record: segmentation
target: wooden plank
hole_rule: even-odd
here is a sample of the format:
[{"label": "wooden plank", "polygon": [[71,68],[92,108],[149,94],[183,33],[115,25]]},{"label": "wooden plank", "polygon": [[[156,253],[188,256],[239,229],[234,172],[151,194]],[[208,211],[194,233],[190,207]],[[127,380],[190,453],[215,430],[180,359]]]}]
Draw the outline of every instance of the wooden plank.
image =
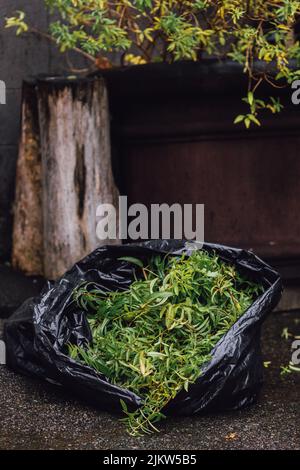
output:
[{"label": "wooden plank", "polygon": [[[61,83],[50,81],[41,81],[38,86],[38,94],[42,158],[43,213],[44,227],[44,273],[47,278],[57,278],[79,260],[101,244],[96,235],[96,208],[101,203],[117,204],[118,192],[115,185],[111,167],[110,124],[107,91],[104,81],[100,78],[95,80],[73,81]],[[117,239],[110,243],[118,243]]]}]

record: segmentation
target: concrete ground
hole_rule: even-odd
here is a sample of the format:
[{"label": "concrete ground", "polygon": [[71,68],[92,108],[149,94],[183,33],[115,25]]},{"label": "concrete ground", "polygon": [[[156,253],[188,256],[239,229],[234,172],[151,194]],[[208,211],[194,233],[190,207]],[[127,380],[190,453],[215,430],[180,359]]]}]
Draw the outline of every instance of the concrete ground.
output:
[{"label": "concrete ground", "polygon": [[[0,366],[0,449],[90,449],[118,450],[132,449],[167,450],[238,449],[300,449],[300,374],[289,374],[284,377],[280,376],[280,366],[288,363],[291,357],[291,340],[285,340],[281,338],[282,329],[288,327],[289,332],[300,335],[300,311],[291,313],[276,313],[269,317],[263,329],[262,344],[265,361],[272,362],[265,370],[265,383],[258,403],[250,408],[238,412],[180,419],[170,419],[161,423],[160,434],[145,437],[135,438],[128,436],[122,423],[115,417],[80,402],[62,390],[43,382],[18,375],[4,366]],[[0,336],[3,323],[0,319]],[[36,290],[36,282],[31,289]]]}]

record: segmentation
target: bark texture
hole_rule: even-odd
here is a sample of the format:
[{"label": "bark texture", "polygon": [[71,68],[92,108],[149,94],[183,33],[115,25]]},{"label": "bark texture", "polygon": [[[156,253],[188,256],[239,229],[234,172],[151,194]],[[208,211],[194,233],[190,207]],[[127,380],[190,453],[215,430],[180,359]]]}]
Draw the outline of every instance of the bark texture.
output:
[{"label": "bark texture", "polygon": [[[97,238],[96,233],[97,220],[96,215],[97,206],[102,203],[109,203],[116,206],[118,201],[118,191],[115,185],[111,166],[110,123],[107,90],[103,80],[98,78],[92,80],[60,81],[43,80],[37,83],[37,92],[41,164],[40,165],[40,177],[31,199],[35,199],[40,212],[42,223],[37,229],[42,240],[38,248],[43,254],[42,271],[46,278],[57,279],[76,262],[102,244]],[[27,226],[33,227],[33,223],[28,210],[22,214]],[[17,184],[20,192],[24,182],[24,175],[19,172]],[[16,215],[15,226],[21,225],[20,210]],[[28,145],[28,131],[22,138],[24,142],[20,147]],[[22,264],[22,269],[29,272],[26,268],[28,261],[26,256],[26,262]],[[26,236],[23,243],[27,243],[28,237]],[[20,150],[20,166],[22,153]],[[117,243],[117,239],[110,242]]]}]

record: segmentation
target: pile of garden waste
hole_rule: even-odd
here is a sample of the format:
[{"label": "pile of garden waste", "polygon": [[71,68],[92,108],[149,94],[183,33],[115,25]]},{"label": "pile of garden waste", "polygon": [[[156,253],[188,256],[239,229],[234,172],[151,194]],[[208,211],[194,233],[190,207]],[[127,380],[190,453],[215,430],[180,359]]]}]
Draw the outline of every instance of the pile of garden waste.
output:
[{"label": "pile of garden waste", "polygon": [[209,254],[203,250],[196,250],[189,256],[154,256],[146,266],[139,259],[128,257],[119,259],[133,265],[135,272],[135,280],[126,291],[105,292],[94,284],[80,285],[74,292],[74,299],[80,307],[86,310],[93,340],[86,348],[69,345],[69,353],[72,358],[89,366],[105,376],[110,383],[120,386],[133,392],[143,399],[142,406],[134,411],[129,411],[125,403],[121,402],[128,431],[133,435],[139,435],[157,430],[156,424],[163,416],[164,407],[182,390],[188,390],[201,374],[201,367],[210,359],[211,351],[217,343],[262,292],[262,287],[246,279],[234,266],[224,262],[216,254]]}]

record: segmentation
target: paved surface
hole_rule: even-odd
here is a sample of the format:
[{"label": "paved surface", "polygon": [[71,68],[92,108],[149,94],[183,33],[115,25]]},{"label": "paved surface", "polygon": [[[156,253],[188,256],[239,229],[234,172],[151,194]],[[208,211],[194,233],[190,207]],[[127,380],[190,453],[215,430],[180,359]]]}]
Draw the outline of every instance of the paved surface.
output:
[{"label": "paved surface", "polygon": [[211,416],[169,420],[162,423],[160,434],[144,438],[129,437],[118,419],[79,402],[51,385],[15,374],[4,366],[0,366],[0,449],[150,449],[154,450],[239,449],[300,449],[300,374],[290,374],[284,378],[279,376],[279,366],[289,361],[291,353],[290,348],[291,341],[281,339],[282,328],[287,327],[295,334],[300,333],[300,313],[286,314],[272,314],[265,326],[262,341],[265,361],[271,361],[271,365],[265,370],[265,383],[259,403],[244,411]]}]

